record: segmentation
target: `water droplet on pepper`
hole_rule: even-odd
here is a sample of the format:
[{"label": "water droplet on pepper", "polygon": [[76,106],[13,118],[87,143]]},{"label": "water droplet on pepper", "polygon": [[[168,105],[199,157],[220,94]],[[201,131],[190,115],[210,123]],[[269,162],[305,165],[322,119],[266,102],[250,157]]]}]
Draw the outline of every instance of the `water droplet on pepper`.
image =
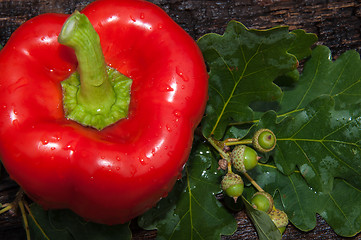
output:
[{"label": "water droplet on pepper", "polygon": [[17,128],[19,127],[19,123],[18,119],[14,119],[12,122],[13,126]]},{"label": "water droplet on pepper", "polygon": [[168,91],[166,92],[174,91],[174,90],[171,86],[167,85],[160,90],[162,91]]},{"label": "water droplet on pepper", "polygon": [[183,81],[188,82],[189,80],[187,76],[177,67],[176,69],[176,73],[181,77]]},{"label": "water droplet on pepper", "polygon": [[166,128],[168,132],[171,132],[172,130],[170,126],[166,125]]},{"label": "water droplet on pepper", "polygon": [[179,118],[181,115],[180,111],[175,110],[173,113],[175,116]]}]

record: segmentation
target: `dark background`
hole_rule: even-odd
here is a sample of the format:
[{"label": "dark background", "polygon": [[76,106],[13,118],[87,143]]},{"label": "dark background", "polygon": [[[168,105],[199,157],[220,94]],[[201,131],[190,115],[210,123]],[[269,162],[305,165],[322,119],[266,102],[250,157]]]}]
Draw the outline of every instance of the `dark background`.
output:
[{"label": "dark background", "polygon": [[[303,29],[308,32],[317,34],[319,40],[317,44],[322,44],[327,46],[331,49],[333,57],[336,58],[346,50],[353,49],[361,53],[361,0],[350,1],[306,0],[301,1],[271,0],[246,0],[242,1],[232,0],[150,0],[164,10],[196,40],[204,34],[212,32],[222,34],[229,20],[233,19],[241,22],[248,28],[264,29],[287,24],[291,29]],[[0,0],[0,44],[5,45],[12,32],[27,20],[39,14],[48,12],[71,13],[76,9],[80,10],[92,1],[46,0]],[[353,238],[342,238],[337,236],[322,218],[317,216],[318,223],[315,229],[306,233],[300,231],[292,226],[288,227],[282,239],[361,239],[360,234]],[[22,225],[21,214],[11,212],[0,215],[0,240],[18,240],[26,239]],[[243,211],[236,214],[239,225],[238,231],[232,236],[226,236],[221,239],[257,239],[256,231]],[[17,185],[10,180],[2,168],[0,176],[0,203],[12,202],[18,189]],[[156,231],[144,231],[133,226],[133,239],[155,239]]]}]

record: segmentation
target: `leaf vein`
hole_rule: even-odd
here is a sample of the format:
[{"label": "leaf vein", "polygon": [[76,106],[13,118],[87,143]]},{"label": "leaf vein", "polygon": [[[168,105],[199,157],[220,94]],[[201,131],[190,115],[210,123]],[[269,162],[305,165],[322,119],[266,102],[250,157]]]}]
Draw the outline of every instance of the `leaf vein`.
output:
[{"label": "leaf vein", "polygon": [[350,58],[348,58],[348,60],[345,65],[344,64],[340,74],[338,75],[337,79],[334,83],[332,89],[331,89],[329,94],[332,95],[332,93],[337,84],[341,78],[341,77],[343,74],[345,70],[346,66],[350,60]]},{"label": "leaf vein", "polygon": [[321,177],[319,173],[316,169],[314,165],[311,161],[307,154],[301,146],[295,141],[295,143],[297,146],[301,151],[307,160],[309,164],[309,165],[313,170],[319,179],[321,178]]},{"label": "leaf vein", "polygon": [[297,200],[297,204],[299,207],[299,209],[301,209],[302,218],[305,219],[306,219],[305,215],[306,215],[304,211],[304,208],[302,207],[301,200],[297,191],[296,192],[296,188],[294,182],[291,178],[291,175],[289,175],[288,178],[292,186]]},{"label": "leaf vein", "polygon": [[[233,87],[230,95],[227,100],[224,104],[223,109],[222,107],[221,113],[218,117],[215,124],[212,129],[211,134],[212,135],[213,135],[222,117],[224,112],[227,107],[229,102],[233,96],[234,93],[238,85],[241,81],[242,80],[250,62],[254,59],[257,54],[259,54],[259,50],[262,45],[262,42],[258,47],[256,51],[252,57],[247,61],[245,61],[245,65],[241,75],[236,82],[233,77],[233,79],[235,82],[235,83],[234,87]],[[223,58],[218,51],[216,51],[219,56],[224,62],[227,67],[228,70],[232,72],[232,76],[234,76],[232,71],[230,69],[226,62],[225,62]],[[242,47],[240,47],[242,52],[244,52],[243,51]]]},{"label": "leaf vein", "polygon": [[[329,195],[330,199],[334,202],[335,206],[337,207],[344,217],[348,223],[349,226],[353,226],[353,225],[350,220],[349,220],[347,216],[344,212],[341,207],[334,198],[330,192]],[[352,228],[353,230],[353,227]]]},{"label": "leaf vein", "polygon": [[360,94],[354,93],[356,94],[352,94],[348,93],[350,94],[344,93],[347,91],[359,83],[360,83],[361,79],[360,78],[348,87],[346,88],[342,91],[334,95],[335,96],[341,95],[350,96],[360,96]]},{"label": "leaf vein", "polygon": [[308,88],[300,101],[296,108],[296,109],[300,108],[301,104],[302,104],[306,97],[306,96],[311,89],[316,79],[316,77],[318,73],[320,65],[320,57],[318,57],[317,65],[316,70],[310,83]]},{"label": "leaf vein", "polygon": [[356,169],[353,168],[343,160],[339,157],[325,145],[322,142],[323,147],[331,154],[333,155],[336,160],[337,158],[337,160],[348,168],[352,170],[352,171],[356,173],[356,175],[357,175],[361,176],[361,172],[360,174]]}]

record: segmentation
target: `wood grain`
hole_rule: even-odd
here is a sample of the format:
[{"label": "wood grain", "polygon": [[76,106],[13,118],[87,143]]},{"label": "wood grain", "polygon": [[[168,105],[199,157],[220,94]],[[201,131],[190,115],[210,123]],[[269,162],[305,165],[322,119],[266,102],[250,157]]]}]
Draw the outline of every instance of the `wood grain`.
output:
[{"label": "wood grain", "polygon": [[[303,29],[309,32],[317,34],[319,38],[318,44],[325,44],[331,49],[334,59],[346,50],[353,49],[361,53],[361,2],[357,0],[352,1],[312,0],[295,1],[277,0],[245,0],[241,1],[233,0],[150,0],[163,9],[196,40],[204,34],[212,32],[222,34],[229,20],[233,19],[242,22],[247,28],[265,29],[280,25],[287,25],[292,29]],[[80,10],[92,1],[77,0],[73,1],[67,0],[0,0],[0,44],[4,45],[16,28],[29,19],[37,15],[48,12],[71,13],[76,9]],[[321,217],[317,215],[317,228],[307,233],[300,231],[289,225],[282,239],[347,239],[337,236]],[[0,215],[0,239],[13,240],[25,239],[20,213],[12,212]],[[245,213],[241,211],[235,215],[239,226],[237,232],[231,236],[222,236],[223,240],[240,239],[257,239],[255,229]],[[3,169],[0,176],[0,203],[10,202],[14,197],[18,189],[17,185],[9,179]],[[133,240],[155,239],[157,231],[144,231],[132,224],[133,234]],[[351,239],[361,239],[361,235],[359,234]]]}]

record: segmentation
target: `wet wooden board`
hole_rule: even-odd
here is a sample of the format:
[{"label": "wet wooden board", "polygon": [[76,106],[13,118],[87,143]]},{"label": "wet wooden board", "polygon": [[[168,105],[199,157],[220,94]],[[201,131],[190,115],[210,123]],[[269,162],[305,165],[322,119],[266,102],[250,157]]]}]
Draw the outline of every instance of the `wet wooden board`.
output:
[{"label": "wet wooden board", "polygon": [[[292,29],[303,29],[309,32],[317,34],[319,38],[318,44],[324,44],[330,48],[335,59],[346,50],[353,49],[361,53],[361,1],[353,1],[306,0],[302,1],[270,0],[245,0],[241,1],[233,0],[151,0],[163,9],[196,40],[204,34],[212,32],[222,34],[229,20],[233,19],[241,22],[248,28],[264,29],[280,25],[288,25]],[[71,13],[76,9],[80,10],[92,1],[74,0],[19,0],[15,1],[5,0],[0,0],[0,44],[4,46],[14,30],[27,20],[37,15],[48,12]],[[288,227],[282,239],[345,239],[337,236],[322,218],[317,215],[317,227],[312,231],[305,233],[298,230],[292,226]],[[25,237],[20,214],[15,212],[0,215],[0,239],[19,240]],[[234,235],[221,237],[226,240],[237,239],[257,239],[256,230],[245,213],[242,211],[235,215],[239,224],[238,230]],[[10,202],[14,197],[18,189],[16,184],[10,180],[2,169],[0,177],[0,203]],[[144,231],[132,225],[133,233],[133,239],[155,239],[157,231]],[[361,235],[359,234],[353,239],[361,239]]]}]

